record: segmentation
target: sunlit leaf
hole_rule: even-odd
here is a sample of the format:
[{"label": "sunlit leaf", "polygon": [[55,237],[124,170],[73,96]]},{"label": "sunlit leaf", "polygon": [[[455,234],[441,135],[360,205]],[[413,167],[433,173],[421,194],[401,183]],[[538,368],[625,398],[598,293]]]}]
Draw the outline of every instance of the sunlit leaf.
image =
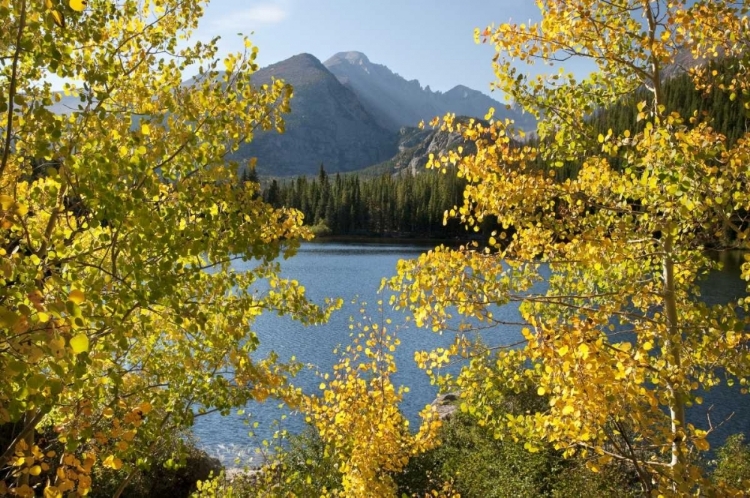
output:
[{"label": "sunlit leaf", "polygon": [[86,0],[69,0],[69,4],[70,8],[78,12],[83,12],[86,6],[87,2]]},{"label": "sunlit leaf", "polygon": [[86,334],[78,334],[70,339],[70,345],[75,355],[89,350],[89,340]]}]

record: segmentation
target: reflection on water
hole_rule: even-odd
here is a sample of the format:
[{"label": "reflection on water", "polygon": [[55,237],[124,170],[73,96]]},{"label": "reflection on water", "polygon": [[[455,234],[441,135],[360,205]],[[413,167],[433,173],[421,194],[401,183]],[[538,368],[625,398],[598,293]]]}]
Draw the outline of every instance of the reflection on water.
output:
[{"label": "reflection on water", "polygon": [[[315,392],[320,381],[315,372],[330,372],[337,358],[332,352],[335,347],[350,342],[349,317],[361,322],[360,304],[351,304],[352,300],[367,301],[366,313],[379,322],[391,317],[394,324],[403,324],[397,334],[402,343],[395,355],[398,368],[394,381],[411,387],[401,406],[414,428],[419,424],[418,412],[435,398],[437,390],[413,361],[413,352],[448,345],[451,340],[451,334],[438,335],[404,325],[404,314],[386,309],[378,313],[376,302],[382,297],[377,294],[382,278],[393,275],[399,259],[414,258],[431,247],[424,245],[365,244],[315,244],[302,244],[296,256],[282,262],[282,275],[299,280],[304,285],[313,301],[320,302],[326,297],[342,297],[346,303],[343,309],[333,315],[329,323],[321,326],[305,327],[287,317],[265,314],[252,326],[260,338],[260,347],[253,356],[259,359],[274,350],[282,361],[294,358],[311,367],[301,372],[294,382],[308,392]],[[248,416],[233,415],[225,417],[213,414],[200,418],[193,429],[202,446],[230,466],[237,455],[245,462],[262,439],[269,439],[277,428],[300,431],[304,424],[301,419],[293,414],[278,427],[270,424],[286,413],[272,402],[261,404],[252,403],[247,408]],[[703,405],[692,407],[689,412],[690,422],[705,428],[708,415],[715,426],[724,420],[710,439],[713,446],[719,445],[728,435],[739,432],[750,434],[750,396],[742,396],[737,389],[719,388],[705,394]],[[701,292],[706,302],[713,304],[724,303],[745,295],[745,283],[738,277],[742,257],[736,254],[721,255],[724,268],[709,275],[701,286]],[[522,337],[518,326],[504,325],[481,331],[487,343],[514,343]],[[520,318],[516,305],[507,305],[494,312],[496,320],[508,323],[518,322]],[[256,437],[250,439],[248,420],[260,422]],[[252,263],[237,263],[238,268]]]},{"label": "reflection on water", "polygon": [[299,250],[298,254],[322,254],[327,256],[376,255],[391,255],[395,254],[401,258],[417,256],[434,247],[434,245],[425,244],[423,245],[397,245],[382,243],[363,244],[359,243],[338,243],[334,244],[326,243],[312,243],[304,244]]}]

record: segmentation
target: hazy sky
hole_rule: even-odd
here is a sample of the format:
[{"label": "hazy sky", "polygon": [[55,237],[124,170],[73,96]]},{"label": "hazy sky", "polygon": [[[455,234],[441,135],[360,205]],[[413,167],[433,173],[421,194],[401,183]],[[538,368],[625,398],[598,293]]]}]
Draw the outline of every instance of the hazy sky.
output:
[{"label": "hazy sky", "polygon": [[[304,52],[311,53],[323,62],[337,52],[356,50],[365,53],[373,63],[383,64],[407,79],[418,79],[423,86],[430,84],[432,89],[446,91],[459,83],[487,93],[493,76],[491,62],[494,51],[490,46],[474,44],[473,28],[483,28],[493,23],[499,24],[510,20],[526,22],[539,16],[533,0],[307,0],[211,0],[197,34],[202,39],[218,35],[222,37],[221,47],[225,52],[242,48],[237,32],[246,33],[259,48],[259,64],[264,66]],[[502,100],[498,94],[493,97]]]}]

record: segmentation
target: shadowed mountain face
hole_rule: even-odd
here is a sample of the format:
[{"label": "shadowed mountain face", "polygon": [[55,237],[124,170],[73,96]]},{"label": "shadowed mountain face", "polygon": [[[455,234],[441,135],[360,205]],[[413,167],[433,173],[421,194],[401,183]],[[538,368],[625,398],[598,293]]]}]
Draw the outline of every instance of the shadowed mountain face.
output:
[{"label": "shadowed mountain face", "polygon": [[415,126],[421,121],[429,122],[433,118],[451,112],[459,116],[484,117],[490,107],[495,107],[495,118],[514,118],[520,127],[530,130],[535,128],[534,120],[530,116],[506,109],[506,105],[495,100],[480,92],[461,85],[457,86],[445,93],[432,91],[428,86],[423,89],[417,80],[408,81],[383,65],[372,63],[364,54],[357,52],[341,52],[328,59],[324,64],[343,84],[352,89],[364,105],[383,127],[395,131],[399,130],[402,126]]},{"label": "shadowed mountain face", "polygon": [[235,156],[241,158],[258,157],[258,172],[263,175],[279,176],[317,173],[322,162],[327,171],[332,173],[356,170],[381,162],[393,156],[397,151],[397,138],[395,133],[382,127],[365,108],[355,94],[341,83],[312,55],[302,54],[262,69],[253,75],[252,82],[255,86],[270,82],[272,77],[283,80],[294,87],[294,95],[291,102],[291,113],[285,117],[287,131],[283,134],[271,133],[258,133],[252,142],[242,146]]}]

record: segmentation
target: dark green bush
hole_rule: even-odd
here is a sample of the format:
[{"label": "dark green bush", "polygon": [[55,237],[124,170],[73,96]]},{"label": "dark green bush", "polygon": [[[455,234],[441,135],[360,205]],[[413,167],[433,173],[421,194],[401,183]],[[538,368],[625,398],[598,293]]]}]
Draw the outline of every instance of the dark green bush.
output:
[{"label": "dark green bush", "polygon": [[[154,463],[149,468],[138,471],[128,484],[122,495],[129,498],[155,498],[159,497],[186,498],[194,491],[198,480],[207,480],[210,474],[218,475],[222,468],[221,462],[211,457],[204,451],[198,448],[193,440],[183,435],[175,437],[156,451]],[[93,488],[89,496],[96,498],[112,497],[125,475],[122,471],[117,472],[97,466],[92,476]]]},{"label": "dark green bush", "polygon": [[325,445],[314,428],[309,427],[300,434],[285,436],[283,448],[279,447],[273,458],[251,479],[245,479],[232,484],[234,494],[241,496],[284,496],[315,497],[323,495],[323,490],[339,489],[341,482],[341,477],[331,458],[326,454]]}]

